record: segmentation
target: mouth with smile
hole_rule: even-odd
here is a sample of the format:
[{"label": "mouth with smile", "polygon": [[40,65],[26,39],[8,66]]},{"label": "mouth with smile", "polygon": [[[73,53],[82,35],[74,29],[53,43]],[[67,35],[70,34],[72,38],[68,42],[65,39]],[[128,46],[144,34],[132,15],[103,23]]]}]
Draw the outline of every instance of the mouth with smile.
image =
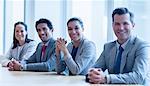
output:
[{"label": "mouth with smile", "polygon": [[47,35],[44,34],[40,35],[41,40],[42,39],[45,39],[47,37],[45,36]]},{"label": "mouth with smile", "polygon": [[71,35],[72,40],[73,39],[76,39],[77,37],[77,35]]},{"label": "mouth with smile", "polygon": [[122,31],[118,31],[117,33],[121,35],[122,35],[126,32]]}]

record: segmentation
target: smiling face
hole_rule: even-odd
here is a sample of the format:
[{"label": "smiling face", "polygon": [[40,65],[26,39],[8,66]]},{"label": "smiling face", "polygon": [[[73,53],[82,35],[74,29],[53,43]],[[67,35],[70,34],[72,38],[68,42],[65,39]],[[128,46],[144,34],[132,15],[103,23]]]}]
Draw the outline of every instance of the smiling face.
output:
[{"label": "smiling face", "polygon": [[80,23],[78,22],[80,21],[70,21],[67,26],[68,28],[68,33],[71,39],[71,40],[75,42],[75,41],[79,41],[83,35],[83,30],[85,29],[82,28]]},{"label": "smiling face", "polygon": [[37,31],[40,38],[43,42],[46,42],[52,37],[53,29],[50,29],[47,25],[46,23],[39,23],[36,28]]},{"label": "smiling face", "polygon": [[134,26],[133,22],[132,24],[130,20],[130,16],[127,12],[126,14],[122,14],[122,15],[115,14],[114,17],[113,28],[114,32],[118,39],[118,42],[122,44],[123,43],[126,41],[127,41],[127,40],[131,35],[131,31],[134,27]]},{"label": "smiling face", "polygon": [[25,42],[26,34],[27,36],[27,31],[25,29],[24,25],[20,24],[18,24],[17,26],[16,24],[15,31],[15,37],[19,42],[23,42],[21,41]]}]

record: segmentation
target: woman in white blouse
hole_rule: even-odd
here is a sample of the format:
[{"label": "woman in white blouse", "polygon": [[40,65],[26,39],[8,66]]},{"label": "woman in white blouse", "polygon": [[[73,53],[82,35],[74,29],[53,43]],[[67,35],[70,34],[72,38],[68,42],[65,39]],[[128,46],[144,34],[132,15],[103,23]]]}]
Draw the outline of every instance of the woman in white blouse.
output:
[{"label": "woman in white blouse", "polygon": [[36,45],[35,41],[34,41],[30,39],[28,39],[27,26],[25,23],[21,22],[18,22],[14,24],[14,31],[13,38],[13,42],[9,50],[6,55],[0,57],[0,64],[1,62],[2,66],[7,67],[11,67],[13,65],[12,61],[13,59],[19,61],[19,62],[23,62],[23,60],[27,60],[35,51],[36,49]]}]

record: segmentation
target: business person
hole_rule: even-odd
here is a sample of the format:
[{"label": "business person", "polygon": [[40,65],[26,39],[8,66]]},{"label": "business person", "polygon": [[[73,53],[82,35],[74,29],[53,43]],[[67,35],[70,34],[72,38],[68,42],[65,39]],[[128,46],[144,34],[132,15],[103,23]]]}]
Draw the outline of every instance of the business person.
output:
[{"label": "business person", "polygon": [[[94,43],[93,42],[88,40],[83,34],[84,29],[82,20],[78,18],[74,17],[70,19],[69,19],[67,23],[68,31],[68,33],[70,37],[71,41],[66,48],[65,42],[66,44],[66,41],[62,38],[58,38],[56,44],[57,48],[56,46],[57,65],[57,70],[58,74],[62,72],[67,75],[76,75],[80,74],[81,75],[85,75],[90,67],[95,63],[96,52],[96,48]],[[58,56],[62,53],[64,54],[64,57],[62,57]]]},{"label": "business person", "polygon": [[[97,83],[95,84],[104,83],[108,83],[115,84],[113,83],[126,84],[143,84],[147,83],[146,81],[148,74],[150,66],[150,44],[142,40],[137,37],[132,35],[132,33],[131,33],[135,25],[134,20],[134,15],[126,8],[116,8],[113,12],[112,14],[113,30],[117,38],[118,39],[112,42],[104,44],[104,49],[102,53],[93,68],[90,69],[86,80],[90,82],[91,83]],[[104,74],[103,71],[107,70],[105,69],[108,69],[109,74]]]},{"label": "business person", "polygon": [[55,39],[54,41],[52,34],[53,36],[53,27],[51,21],[47,20],[49,19],[43,19],[43,18],[36,21],[36,25],[35,25],[37,33],[38,33],[39,37],[39,38],[43,41],[39,43],[35,52],[28,60],[27,59],[25,64],[21,64],[16,61],[13,61],[13,66],[14,64],[13,68],[8,69],[12,71],[15,70],[16,70],[20,71],[18,70],[31,71],[42,71],[40,72],[44,71],[46,72],[55,70],[56,57],[55,56]]},{"label": "business person", "polygon": [[28,58],[34,53],[36,49],[36,45],[35,41],[32,40],[28,38],[27,27],[27,25],[23,22],[16,22],[14,25],[13,41],[13,42],[9,50],[6,55],[2,55],[0,58],[0,64],[1,62],[2,66],[7,67],[11,67],[12,65],[12,61],[10,60],[14,59],[20,62],[22,62],[24,60],[30,59]]}]

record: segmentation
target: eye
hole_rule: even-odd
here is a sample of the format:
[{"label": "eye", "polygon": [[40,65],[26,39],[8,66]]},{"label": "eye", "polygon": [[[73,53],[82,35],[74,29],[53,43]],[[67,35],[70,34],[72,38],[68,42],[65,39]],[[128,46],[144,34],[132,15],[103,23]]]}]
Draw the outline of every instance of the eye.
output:
[{"label": "eye", "polygon": [[128,22],[124,22],[123,25],[129,25],[129,23]]},{"label": "eye", "polygon": [[68,31],[72,30],[72,28],[68,27]]},{"label": "eye", "polygon": [[15,32],[19,32],[17,29]]},{"label": "eye", "polygon": [[78,30],[80,28],[76,27],[75,30]]},{"label": "eye", "polygon": [[119,23],[115,23],[115,25],[121,25]]},{"label": "eye", "polygon": [[77,30],[81,28],[79,26],[75,26],[75,30]]},{"label": "eye", "polygon": [[47,31],[47,28],[44,27],[43,29],[42,27],[43,31]]},{"label": "eye", "polygon": [[37,28],[37,32],[40,32],[42,30],[38,29]]},{"label": "eye", "polygon": [[21,32],[24,32],[22,29]]}]

